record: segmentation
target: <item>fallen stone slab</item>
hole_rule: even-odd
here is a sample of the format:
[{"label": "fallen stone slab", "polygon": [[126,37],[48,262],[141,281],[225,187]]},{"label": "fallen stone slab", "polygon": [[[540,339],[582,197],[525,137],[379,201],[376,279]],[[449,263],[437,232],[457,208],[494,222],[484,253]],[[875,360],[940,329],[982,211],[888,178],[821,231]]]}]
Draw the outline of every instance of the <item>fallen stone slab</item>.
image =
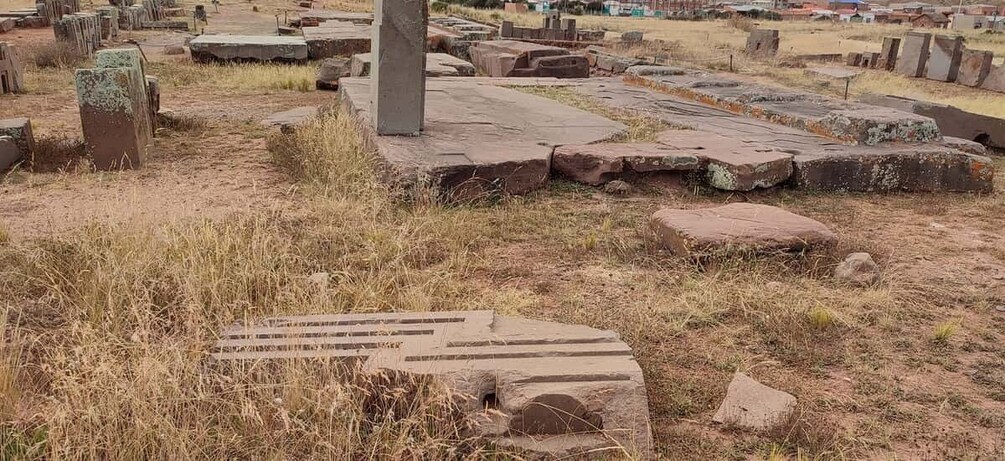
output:
[{"label": "fallen stone slab", "polygon": [[0,136],[0,172],[5,171],[23,158],[22,152],[20,150],[14,139],[8,136]]},{"label": "fallen stone slab", "polygon": [[759,383],[743,373],[736,372],[728,387],[726,396],[713,417],[713,422],[755,430],[768,430],[786,422],[795,411],[797,399],[789,393],[777,390]]},{"label": "fallen stone slab", "polygon": [[299,25],[303,27],[316,26],[329,21],[345,22],[362,25],[370,25],[373,21],[373,13],[349,12],[318,9],[298,12],[299,19]]},{"label": "fallen stone slab", "polygon": [[202,63],[219,61],[295,62],[299,63],[306,62],[308,58],[308,50],[306,41],[301,37],[279,36],[225,35],[200,35],[189,42],[189,49],[194,61]]},{"label": "fallen stone slab", "polygon": [[734,203],[718,207],[692,210],[663,208],[652,215],[652,225],[661,243],[676,254],[683,255],[716,252],[751,251],[757,252],[778,251],[800,251],[834,244],[838,238],[826,226],[812,219],[797,215],[773,206],[747,203]]},{"label": "fallen stone slab", "polygon": [[[462,76],[475,76],[475,67],[468,62],[445,53],[426,53],[426,62],[425,73],[427,77]],[[351,56],[350,65],[350,76],[355,77],[362,77],[370,75],[370,69],[372,53],[362,53]]]},{"label": "fallen stone slab", "polygon": [[[552,150],[559,145],[596,143],[627,129],[625,125],[553,100],[498,86],[510,84],[514,79],[487,79],[475,77],[444,77],[426,80],[424,128],[420,136],[377,136],[369,129],[367,135],[388,167],[389,178],[410,183],[428,178],[439,188],[447,199],[466,200],[498,194],[523,194],[543,186],[549,178]],[[371,119],[369,78],[346,78],[340,80],[339,99],[367,127]]]},{"label": "fallen stone slab", "polygon": [[748,191],[758,188],[768,188],[782,183],[790,177],[793,171],[792,154],[778,151],[770,146],[744,142],[736,138],[731,138],[697,130],[670,130],[658,135],[657,142],[676,148],[702,159],[708,183],[716,189],[734,191]]},{"label": "fallen stone slab", "polygon": [[965,111],[954,106],[918,100],[899,96],[867,94],[860,99],[866,103],[898,109],[902,111],[915,113],[933,119],[943,135],[974,141],[989,147],[1001,149],[1005,148],[1005,119]]},{"label": "fallen stone slab", "polygon": [[643,460],[652,457],[647,397],[642,372],[630,349],[615,333],[583,326],[499,316],[490,311],[459,311],[451,312],[322,315],[267,318],[253,325],[238,325],[225,330],[211,352],[215,362],[270,362],[307,358],[354,362],[362,373],[375,374],[389,371],[407,375],[437,377],[447,386],[464,417],[471,423],[468,436],[483,438],[499,446],[529,451],[532,456],[550,459],[580,457],[619,446]]},{"label": "fallen stone slab", "polygon": [[372,25],[361,25],[348,22],[332,21],[323,23],[318,27],[303,27],[303,38],[306,42],[310,59],[321,59],[333,57],[348,57],[361,53],[367,53],[371,51]]},{"label": "fallen stone slab", "polygon": [[267,127],[279,127],[282,133],[291,133],[295,126],[303,123],[319,114],[319,107],[315,106],[304,106],[271,114],[260,122]]},{"label": "fallen stone slab", "polygon": [[693,153],[665,145],[653,143],[599,143],[584,145],[564,145],[556,148],[552,157],[552,169],[557,172],[575,181],[591,185],[601,185],[613,180],[620,179],[632,174],[663,173],[682,173],[698,170],[701,166],[701,160]]},{"label": "fallen stone slab", "polygon": [[905,142],[920,143],[940,140],[941,135],[934,121],[926,117],[889,108],[881,108],[800,91],[743,82],[715,74],[693,71],[680,75],[646,76],[626,75],[627,81],[644,85],[672,95],[710,105],[749,117],[756,118],[818,134],[851,144],[874,145],[891,142]]},{"label": "fallen stone slab", "polygon": [[859,152],[811,153],[795,156],[793,160],[793,183],[796,187],[811,190],[874,192],[902,191],[915,192],[953,191],[960,192],[990,192],[993,188],[994,166],[993,161],[987,157],[965,153],[947,146],[930,144],[914,146],[902,146],[877,152],[863,153]]}]

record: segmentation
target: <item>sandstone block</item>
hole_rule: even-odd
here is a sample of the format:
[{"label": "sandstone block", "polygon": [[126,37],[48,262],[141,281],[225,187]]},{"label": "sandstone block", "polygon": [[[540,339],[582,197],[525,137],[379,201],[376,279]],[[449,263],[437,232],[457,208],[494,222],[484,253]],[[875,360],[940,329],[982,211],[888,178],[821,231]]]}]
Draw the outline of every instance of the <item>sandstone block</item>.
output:
[{"label": "sandstone block", "polygon": [[192,57],[195,62],[227,61],[248,61],[305,62],[308,58],[308,49],[306,41],[302,37],[274,36],[224,35],[204,35],[197,37],[188,43]]},{"label": "sandstone block", "polygon": [[376,59],[371,68],[371,113],[373,125],[378,135],[417,135],[423,126],[425,105],[425,52],[428,17],[428,3],[424,0],[377,0],[375,4],[372,46]]},{"label": "sandstone block", "polygon": [[974,87],[980,87],[992,69],[993,52],[989,51],[964,49],[961,56],[959,71],[956,82],[963,85]]},{"label": "sandstone block", "polygon": [[0,170],[6,169],[15,162],[23,158],[29,158],[34,151],[34,140],[32,132],[30,120],[27,118],[0,119],[0,137],[4,137],[16,147],[16,154],[11,154],[8,146],[8,152],[5,157],[10,162],[4,165],[4,161],[0,160]]},{"label": "sandstone block", "polygon": [[896,72],[906,76],[915,78],[924,76],[929,56],[929,50],[931,42],[931,34],[927,33],[909,32],[904,40],[903,49],[896,65]]},{"label": "sandstone block", "polygon": [[980,87],[987,90],[1005,93],[1005,65],[993,66],[982,83]]},{"label": "sandstone block", "polygon": [[662,244],[677,254],[700,254],[709,252],[752,251],[758,252],[773,251],[802,251],[813,247],[831,245],[838,239],[826,226],[812,219],[797,215],[773,206],[745,203],[734,203],[708,209],[686,210],[665,208],[658,211],[652,216],[652,225]]},{"label": "sandstone block", "polygon": [[633,173],[682,172],[697,170],[701,165],[699,158],[690,152],[655,143],[600,143],[585,145],[566,145],[557,147],[552,157],[552,169],[557,172],[573,180],[591,185],[600,185],[616,179],[623,178]]},{"label": "sandstone block", "polygon": [[394,373],[415,376],[436,376],[450,389],[456,405],[471,424],[469,436],[484,438],[500,446],[528,450],[537,458],[578,458],[618,445],[646,460],[652,456],[647,397],[642,373],[629,348],[615,333],[582,326],[498,316],[491,311],[322,315],[268,318],[254,325],[227,328],[213,348],[212,358],[219,362],[282,361],[303,358],[355,361],[363,374]]},{"label": "sandstone block", "polygon": [[940,140],[941,134],[935,121],[927,117],[907,112],[886,108],[859,107],[852,109],[831,111],[819,122],[820,126],[839,139],[847,139],[864,145],[875,145],[886,142],[899,142],[922,143]]},{"label": "sandstone block", "polygon": [[933,44],[928,64],[927,73],[927,79],[949,82],[955,82],[957,78],[963,49],[963,37],[959,36],[949,37],[950,36],[935,35]]},{"label": "sandstone block", "polygon": [[85,142],[92,151],[94,166],[100,170],[125,169],[139,168],[145,162],[148,137],[145,133],[149,128],[147,105],[147,96],[143,89],[144,85],[130,68],[98,68],[94,69],[77,69],[76,74],[76,87],[82,125]]},{"label": "sandstone block", "polygon": [[736,138],[730,138],[698,130],[669,130],[659,135],[658,142],[692,154],[701,159],[710,185],[718,189],[734,191],[748,191],[757,188],[767,188],[780,184],[788,179],[793,172],[792,155],[778,151],[768,146],[744,142]]}]

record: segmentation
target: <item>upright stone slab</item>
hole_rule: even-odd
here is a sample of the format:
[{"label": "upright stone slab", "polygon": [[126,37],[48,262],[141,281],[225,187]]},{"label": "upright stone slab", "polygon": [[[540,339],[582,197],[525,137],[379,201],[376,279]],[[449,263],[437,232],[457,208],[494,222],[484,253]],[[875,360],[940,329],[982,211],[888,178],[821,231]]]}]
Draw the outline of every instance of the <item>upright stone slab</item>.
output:
[{"label": "upright stone slab", "polygon": [[143,63],[143,58],[138,48],[131,47],[98,51],[95,55],[95,68],[128,68],[134,75],[134,79],[140,83],[139,94],[144,95],[139,102],[142,112],[137,116],[141,125],[144,145],[149,144],[153,137],[153,113],[151,109],[151,99],[150,90]]},{"label": "upright stone slab", "polygon": [[94,166],[100,170],[129,169],[140,167],[145,160],[148,137],[146,133],[147,128],[144,124],[147,116],[143,83],[134,69],[126,67],[110,68],[82,69],[76,70],[76,88],[85,143],[92,151]]},{"label": "upright stone slab", "polygon": [[859,52],[849,52],[846,58],[846,65],[850,66],[859,67],[861,63],[863,57],[863,53]]},{"label": "upright stone slab", "polygon": [[425,99],[425,52],[428,17],[428,3],[424,0],[375,0],[372,49],[377,55],[371,71],[371,119],[378,135],[417,135],[423,126]]},{"label": "upright stone slab", "polygon": [[957,78],[959,70],[963,47],[963,36],[958,36],[952,37],[948,36],[939,35],[935,36],[927,71],[927,79],[949,82],[955,82]]},{"label": "upright stone slab", "polygon": [[746,44],[746,54],[758,57],[768,57],[776,55],[779,47],[779,31],[770,29],[753,29],[749,35]]},{"label": "upright stone slab", "polygon": [[916,78],[924,76],[929,55],[929,51],[931,40],[931,34],[927,33],[913,32],[909,32],[904,40],[904,44],[902,52],[897,62],[896,68],[896,72],[906,76]]},{"label": "upright stone slab", "polygon": [[987,90],[1005,93],[1005,65],[999,66],[992,66],[986,77],[980,87]]},{"label": "upright stone slab", "polygon": [[23,69],[13,46],[5,42],[0,42],[0,94],[21,92],[24,84],[23,79]]},{"label": "upright stone slab", "polygon": [[893,70],[896,64],[901,42],[901,38],[888,37],[884,37],[882,49],[879,59],[877,63],[877,67],[889,71]]},{"label": "upright stone slab", "polygon": [[963,49],[958,75],[956,82],[963,85],[974,87],[979,87],[985,80],[992,68],[993,52],[982,50],[975,50]]}]

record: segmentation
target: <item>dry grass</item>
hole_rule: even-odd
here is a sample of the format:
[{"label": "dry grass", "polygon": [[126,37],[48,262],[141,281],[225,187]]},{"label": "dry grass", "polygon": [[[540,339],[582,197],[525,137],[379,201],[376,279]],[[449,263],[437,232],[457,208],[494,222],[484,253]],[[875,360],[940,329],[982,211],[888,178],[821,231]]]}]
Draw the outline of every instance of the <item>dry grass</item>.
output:
[{"label": "dry grass", "polygon": [[86,60],[86,57],[79,52],[74,46],[68,43],[52,41],[53,42],[36,43],[22,53],[26,57],[25,62],[31,63],[38,68],[43,69],[68,69],[77,67]]},{"label": "dry grass", "polygon": [[186,59],[172,62],[150,63],[148,72],[157,75],[161,84],[170,87],[181,87],[191,85],[207,85],[225,90],[266,91],[288,90],[305,92],[314,90],[317,67],[311,65],[303,66],[265,63],[218,64],[196,64]]}]

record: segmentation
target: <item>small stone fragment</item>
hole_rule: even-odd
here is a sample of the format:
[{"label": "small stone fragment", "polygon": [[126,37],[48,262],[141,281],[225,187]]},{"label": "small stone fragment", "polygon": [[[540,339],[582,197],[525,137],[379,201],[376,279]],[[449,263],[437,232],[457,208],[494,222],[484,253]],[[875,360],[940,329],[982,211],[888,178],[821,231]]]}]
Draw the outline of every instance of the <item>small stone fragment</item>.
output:
[{"label": "small stone fragment", "polygon": [[320,290],[324,290],[327,289],[330,281],[330,274],[327,272],[318,272],[313,274],[307,278],[308,282]]},{"label": "small stone fragment", "polygon": [[786,421],[793,414],[798,400],[790,394],[764,385],[742,373],[736,372],[728,387],[726,396],[713,418],[713,422],[731,425],[753,430],[766,430]]},{"label": "small stone fragment", "polygon": [[350,60],[345,58],[326,58],[322,63],[316,76],[316,88],[319,90],[325,90],[334,91],[338,90],[338,82],[340,78],[345,77],[349,75],[349,66]]},{"label": "small stone fragment", "polygon": [[185,54],[185,47],[178,45],[168,45],[164,47],[164,55],[181,55]]},{"label": "small stone fragment", "polygon": [[604,185],[604,192],[615,195],[620,195],[627,194],[631,192],[633,188],[630,184],[624,181],[620,180],[613,180]]},{"label": "small stone fragment", "polygon": [[857,285],[864,286],[872,285],[879,281],[880,277],[879,267],[874,261],[869,253],[861,252],[849,254],[847,258],[836,267],[834,274],[835,278]]}]

